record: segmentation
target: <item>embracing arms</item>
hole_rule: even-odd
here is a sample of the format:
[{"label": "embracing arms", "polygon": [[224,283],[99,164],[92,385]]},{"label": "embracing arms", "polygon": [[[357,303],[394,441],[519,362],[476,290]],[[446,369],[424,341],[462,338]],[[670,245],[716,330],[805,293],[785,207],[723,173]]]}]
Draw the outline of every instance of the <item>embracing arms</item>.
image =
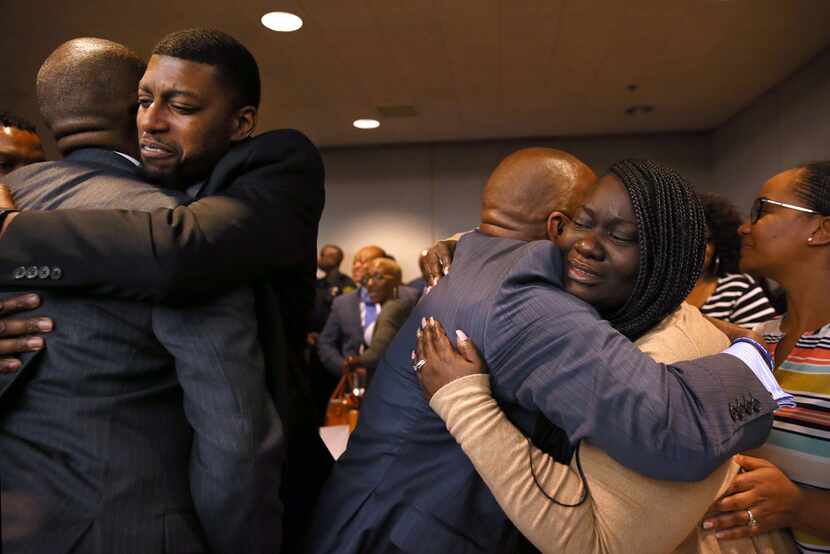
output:
[{"label": "embracing arms", "polygon": [[301,271],[313,276],[317,229],[324,201],[324,172],[321,157],[312,143],[297,131],[277,131],[257,136],[230,151],[218,164],[205,187],[206,196],[186,206],[149,212],[118,210],[70,210],[46,212],[23,211],[7,226],[0,241],[0,286],[31,286],[31,282],[14,276],[18,267],[61,267],[62,279],[38,280],[37,287],[84,287],[94,292],[138,299],[172,299],[220,289],[275,273]]}]

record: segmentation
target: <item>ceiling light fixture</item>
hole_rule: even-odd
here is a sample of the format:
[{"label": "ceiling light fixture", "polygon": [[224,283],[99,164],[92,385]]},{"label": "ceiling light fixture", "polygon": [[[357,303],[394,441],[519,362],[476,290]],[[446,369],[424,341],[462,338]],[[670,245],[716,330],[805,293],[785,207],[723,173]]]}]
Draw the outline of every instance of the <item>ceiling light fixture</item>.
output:
[{"label": "ceiling light fixture", "polygon": [[302,19],[298,16],[294,14],[286,12],[278,12],[269,12],[262,16],[261,21],[265,27],[274,31],[283,32],[291,32],[296,31],[302,27],[303,23]]},{"label": "ceiling light fixture", "polygon": [[358,119],[353,122],[353,126],[359,129],[374,129],[380,127],[380,122],[375,119]]}]

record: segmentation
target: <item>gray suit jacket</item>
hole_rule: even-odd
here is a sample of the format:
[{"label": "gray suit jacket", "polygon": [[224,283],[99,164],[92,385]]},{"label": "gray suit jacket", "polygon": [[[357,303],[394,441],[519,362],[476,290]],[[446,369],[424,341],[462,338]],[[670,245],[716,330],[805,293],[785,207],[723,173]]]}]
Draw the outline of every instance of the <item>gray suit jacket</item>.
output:
[{"label": "gray suit jacket", "polygon": [[[251,290],[239,289],[200,305],[175,309],[142,303],[82,297],[64,292],[44,293],[44,312],[58,322],[43,351],[27,358],[18,374],[0,376],[0,460],[4,552],[245,552],[276,551],[280,540],[279,465],[282,458],[281,426],[266,387]],[[49,162],[26,167],[6,178],[20,208],[50,209],[75,207],[149,209],[175,206],[188,198],[176,193],[162,191],[137,180],[134,165],[113,152],[86,150],[74,153],[64,162]],[[31,279],[32,286],[56,276],[55,268],[43,265]]]},{"label": "gray suit jacket", "polygon": [[[561,290],[562,253],[547,240],[530,243],[491,237],[476,232],[464,236],[458,244],[452,270],[416,307],[383,358],[362,407],[359,422],[322,495],[310,534],[313,553],[390,552],[517,552],[523,541],[443,423],[426,402],[409,359],[421,317],[435,316],[454,338],[454,329],[463,329],[479,348],[490,369],[493,394],[513,422],[531,437],[539,413],[564,430],[573,442],[586,438],[624,465],[658,479],[699,480],[733,453],[762,444],[769,431],[776,404],[751,371],[734,356],[724,354],[669,366],[657,364],[597,316],[592,307]],[[737,415],[733,407],[740,398],[748,409]]]}]

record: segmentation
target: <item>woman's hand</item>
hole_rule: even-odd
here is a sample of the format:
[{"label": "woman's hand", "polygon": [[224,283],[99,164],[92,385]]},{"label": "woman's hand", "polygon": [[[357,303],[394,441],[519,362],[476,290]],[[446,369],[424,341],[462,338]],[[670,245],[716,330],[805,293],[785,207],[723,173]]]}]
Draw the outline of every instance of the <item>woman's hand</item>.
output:
[{"label": "woman's hand", "polygon": [[[747,537],[779,528],[792,527],[803,502],[803,491],[796,485],[775,465],[763,459],[738,454],[734,460],[746,471],[736,476],[723,498],[713,504],[703,523],[703,529],[716,529],[718,539],[735,539]],[[755,524],[751,524],[754,517]]]},{"label": "woman's hand", "polygon": [[442,325],[430,316],[429,320],[423,318],[421,328],[417,333],[417,346],[412,358],[413,364],[426,397],[427,401],[443,386],[457,379],[468,375],[486,372],[486,367],[475,346],[461,330],[456,331],[458,351],[453,348]]}]

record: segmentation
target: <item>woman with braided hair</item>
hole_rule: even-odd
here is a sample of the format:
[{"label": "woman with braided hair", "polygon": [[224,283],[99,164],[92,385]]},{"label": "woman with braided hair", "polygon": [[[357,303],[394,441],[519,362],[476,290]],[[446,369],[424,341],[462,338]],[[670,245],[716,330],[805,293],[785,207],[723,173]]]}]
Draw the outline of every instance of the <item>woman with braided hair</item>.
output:
[{"label": "woman with braided hair", "polygon": [[[490,393],[489,379],[473,343],[460,331],[456,331],[459,353],[455,351],[439,322],[424,323],[418,337],[419,378],[433,409],[441,416],[505,512],[523,534],[542,552],[664,553],[675,552],[792,552],[792,544],[781,532],[723,544],[698,525],[708,506],[726,490],[739,467],[731,460],[698,483],[683,483],[651,480],[623,466],[587,442],[578,446],[572,459],[560,461],[537,449],[507,418]],[[702,268],[706,241],[703,208],[688,183],[678,173],[653,161],[631,159],[618,162],[594,186],[570,222],[560,228],[557,242],[565,258],[563,281],[564,289],[594,306],[617,329],[660,362],[671,362],[718,353],[729,341],[703,318],[698,310],[682,302],[694,285]]]}]

